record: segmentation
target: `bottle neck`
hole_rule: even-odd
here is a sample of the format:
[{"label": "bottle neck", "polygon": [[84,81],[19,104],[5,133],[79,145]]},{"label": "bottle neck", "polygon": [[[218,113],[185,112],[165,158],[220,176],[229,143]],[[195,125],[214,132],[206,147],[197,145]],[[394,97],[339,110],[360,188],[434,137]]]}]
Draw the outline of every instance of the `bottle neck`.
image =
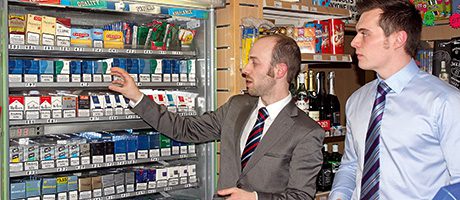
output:
[{"label": "bottle neck", "polygon": [[308,91],[314,91],[314,83],[313,72],[309,72],[309,76],[308,79],[309,77],[308,83],[309,81],[308,87]]},{"label": "bottle neck", "polygon": [[324,80],[324,72],[318,72],[316,80],[317,80],[317,93],[320,94],[325,95]]},{"label": "bottle neck", "polygon": [[335,96],[334,84],[335,80],[334,82],[334,78],[335,77],[331,76],[329,78],[329,93],[330,95],[334,95]]}]

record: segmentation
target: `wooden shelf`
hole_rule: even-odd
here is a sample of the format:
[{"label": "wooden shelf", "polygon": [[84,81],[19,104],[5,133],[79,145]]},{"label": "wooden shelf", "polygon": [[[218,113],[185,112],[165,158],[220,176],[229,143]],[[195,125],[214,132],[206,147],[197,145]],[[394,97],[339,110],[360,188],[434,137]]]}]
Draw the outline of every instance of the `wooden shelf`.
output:
[{"label": "wooden shelf", "polygon": [[302,58],[302,62],[307,62],[320,63],[325,62],[329,63],[334,62],[348,63],[352,62],[352,60],[351,55],[347,54],[314,54],[302,53],[301,58]]},{"label": "wooden shelf", "polygon": [[455,29],[450,26],[449,21],[450,20],[441,20],[439,21],[435,21],[435,25],[433,26],[424,26],[422,29],[422,34],[421,39],[426,41],[439,40],[448,40],[452,38],[459,37],[460,37],[460,29]]},{"label": "wooden shelf", "polygon": [[345,140],[345,136],[335,136],[331,137],[325,137],[324,142],[324,143],[328,143],[341,142]]},{"label": "wooden shelf", "polygon": [[349,10],[345,9],[304,4],[300,3],[295,3],[283,2],[275,0],[264,0],[263,9],[263,13],[264,19],[274,20],[276,24],[286,24],[286,22],[293,24],[297,26],[303,26],[303,24],[316,20],[336,19],[340,19],[347,18],[351,17],[351,13]]}]

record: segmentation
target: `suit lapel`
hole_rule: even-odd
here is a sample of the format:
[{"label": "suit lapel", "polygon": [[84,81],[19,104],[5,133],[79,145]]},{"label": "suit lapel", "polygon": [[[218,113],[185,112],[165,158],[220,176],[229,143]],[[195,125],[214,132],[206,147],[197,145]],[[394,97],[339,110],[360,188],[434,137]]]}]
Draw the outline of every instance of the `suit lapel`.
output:
[{"label": "suit lapel", "polygon": [[286,105],[278,115],[268,130],[255,150],[253,155],[252,155],[242,173],[243,176],[245,174],[254,167],[259,160],[272,148],[273,148],[275,143],[283,136],[287,136],[287,132],[288,128],[292,126],[295,122],[290,118],[293,116],[297,116],[297,111],[294,103],[292,101]]},{"label": "suit lapel", "polygon": [[242,107],[239,114],[237,120],[236,118],[235,131],[234,135],[236,136],[235,141],[236,149],[237,149],[235,157],[237,159],[238,167],[238,171],[241,171],[241,151],[240,144],[242,133],[247,122],[251,114],[255,107],[257,107],[257,102],[258,98],[251,97]]}]

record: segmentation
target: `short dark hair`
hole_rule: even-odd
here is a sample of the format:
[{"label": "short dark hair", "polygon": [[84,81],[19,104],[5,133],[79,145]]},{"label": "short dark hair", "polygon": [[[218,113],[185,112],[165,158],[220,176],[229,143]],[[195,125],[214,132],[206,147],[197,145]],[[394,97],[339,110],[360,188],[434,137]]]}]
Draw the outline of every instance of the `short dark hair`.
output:
[{"label": "short dark hair", "polygon": [[380,16],[379,25],[383,30],[386,37],[397,31],[405,31],[407,34],[407,41],[405,46],[405,50],[408,55],[415,56],[420,43],[422,26],[422,19],[420,13],[412,3],[408,0],[357,0],[356,5],[358,11],[360,15],[365,12],[376,9],[380,9],[384,12]]},{"label": "short dark hair", "polygon": [[270,64],[273,66],[280,63],[284,63],[288,66],[287,79],[288,83],[291,83],[297,76],[300,70],[301,56],[300,49],[296,42],[292,38],[282,35],[276,34],[274,35],[270,35],[265,37],[271,37],[275,38],[276,42],[272,52],[272,56]]}]

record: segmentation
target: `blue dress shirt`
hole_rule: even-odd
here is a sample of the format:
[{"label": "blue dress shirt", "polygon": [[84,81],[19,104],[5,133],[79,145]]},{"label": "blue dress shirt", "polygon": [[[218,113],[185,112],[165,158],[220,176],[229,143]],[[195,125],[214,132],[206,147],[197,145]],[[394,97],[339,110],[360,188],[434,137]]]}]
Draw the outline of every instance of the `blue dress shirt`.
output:
[{"label": "blue dress shirt", "polygon": [[[392,90],[387,95],[381,127],[380,138],[380,199],[400,200],[421,199],[432,199],[438,190],[445,185],[460,182],[460,92],[455,88],[442,81],[436,77],[420,70],[412,59],[409,64],[384,81]],[[346,103],[347,132],[345,144],[345,150],[340,167],[335,177],[333,187],[329,199],[360,199],[361,182],[364,160],[365,140],[378,83],[383,80],[379,78],[365,85],[352,94]]]}]

